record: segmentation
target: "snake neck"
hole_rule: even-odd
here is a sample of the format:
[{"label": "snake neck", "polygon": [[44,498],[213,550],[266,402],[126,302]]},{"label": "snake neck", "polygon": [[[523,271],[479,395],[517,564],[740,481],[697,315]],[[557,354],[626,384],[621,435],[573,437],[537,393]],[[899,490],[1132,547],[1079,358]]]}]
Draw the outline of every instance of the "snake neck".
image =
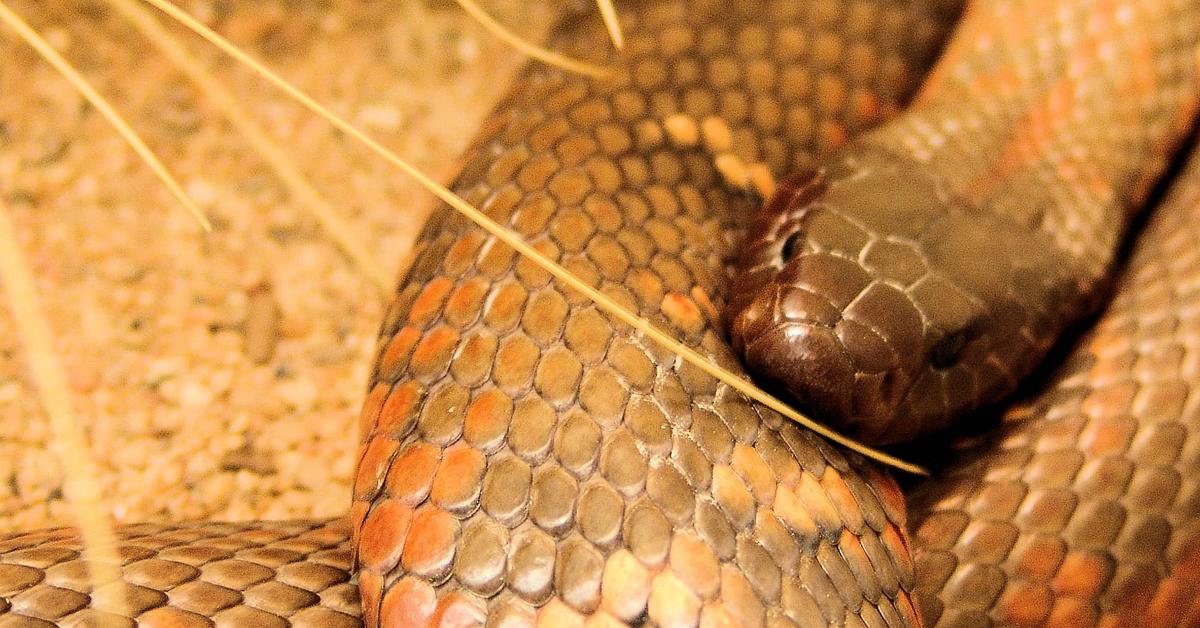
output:
[{"label": "snake neck", "polygon": [[945,427],[971,410],[1001,400],[1041,360],[1061,331],[1097,304],[1128,225],[1192,123],[1200,93],[1197,64],[1200,34],[1185,3],[1134,4],[1101,0],[1055,3],[1018,0],[975,4],[916,107],[853,143],[822,170],[822,195],[772,203],[749,236],[755,247],[743,268],[743,297],[734,297],[733,332],[744,357],[824,417],[867,441],[896,442]]}]

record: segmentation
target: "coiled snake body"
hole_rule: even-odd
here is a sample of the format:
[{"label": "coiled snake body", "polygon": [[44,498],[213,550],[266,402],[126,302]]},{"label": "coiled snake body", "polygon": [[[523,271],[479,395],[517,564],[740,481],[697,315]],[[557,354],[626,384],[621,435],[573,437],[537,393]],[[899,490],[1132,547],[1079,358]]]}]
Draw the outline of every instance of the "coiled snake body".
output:
[{"label": "coiled snake body", "polygon": [[[355,625],[360,615],[369,625],[496,624],[918,625],[1195,623],[1200,549],[1196,382],[1200,270],[1200,159],[1192,159],[1153,216],[1106,314],[1041,388],[1013,406],[989,432],[958,442],[945,471],[903,495],[888,474],[754,404],[609,318],[446,208],[434,215],[420,237],[417,258],[386,315],[361,424],[363,441],[350,521],[130,526],[121,532],[130,615],[141,625]],[[676,143],[662,122],[673,115],[723,119],[733,130],[734,152],[779,174],[816,167],[846,139],[900,110],[961,9],[957,1],[840,0],[717,2],[622,2],[630,39],[617,77],[600,83],[532,65],[481,131],[453,188],[582,277],[732,370],[741,371],[720,320],[730,295],[733,252],[758,201],[724,181],[706,145]],[[1089,278],[1109,267],[1120,227],[1097,239],[1055,207],[1101,206],[1119,224],[1166,161],[1194,106],[1200,6],[1189,0],[1160,3],[1070,0],[1061,3],[980,2],[922,98],[922,107],[834,158],[830,182],[848,174],[837,163],[867,163],[882,178],[901,179],[883,158],[922,163],[938,180],[864,198],[923,208],[933,201],[904,193],[934,190],[1009,208],[1030,200],[1030,226],[1066,222],[1061,243]],[[90,586],[71,530],[0,536],[0,625],[39,625],[87,618]],[[831,210],[790,253],[812,256],[854,240],[856,225]],[[600,26],[572,16],[558,29],[554,46],[585,56],[608,46]],[[1094,173],[1065,137],[1114,151],[1100,169],[1113,194],[1065,186],[1072,173],[1095,185]],[[1047,87],[1062,66],[1096,79],[1039,109],[1029,90]],[[938,367],[976,351],[941,328],[921,350]],[[805,290],[848,308],[869,281],[848,294],[827,268]],[[1104,72],[1123,53],[1140,55],[1153,71],[1125,85]],[[867,406],[811,394],[807,403],[857,420]],[[782,187],[783,209],[809,189],[797,178]],[[1076,284],[1074,310],[1083,310],[1095,289]],[[1038,19],[996,19],[992,11],[1033,11]],[[980,44],[1027,32],[1024,46]],[[1126,88],[1138,90],[1127,108],[1109,95]],[[348,570],[356,554],[359,599]],[[1046,335],[1027,338],[1043,352]],[[946,130],[952,119],[972,133]]]}]

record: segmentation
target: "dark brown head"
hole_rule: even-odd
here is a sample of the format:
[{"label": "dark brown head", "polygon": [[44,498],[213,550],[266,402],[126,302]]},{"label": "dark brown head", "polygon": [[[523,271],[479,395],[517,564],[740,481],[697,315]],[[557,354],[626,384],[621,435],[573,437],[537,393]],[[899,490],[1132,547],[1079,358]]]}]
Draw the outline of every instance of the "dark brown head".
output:
[{"label": "dark brown head", "polygon": [[744,246],[728,312],[732,342],[754,374],[786,386],[802,408],[858,438],[872,442],[899,442],[947,425],[957,415],[1007,394],[1049,347],[1047,329],[1054,318],[1052,294],[1024,295],[1017,291],[1049,263],[1035,250],[1029,231],[979,211],[954,206],[936,181],[889,155],[862,153],[845,156],[828,170],[788,177],[752,224]]}]

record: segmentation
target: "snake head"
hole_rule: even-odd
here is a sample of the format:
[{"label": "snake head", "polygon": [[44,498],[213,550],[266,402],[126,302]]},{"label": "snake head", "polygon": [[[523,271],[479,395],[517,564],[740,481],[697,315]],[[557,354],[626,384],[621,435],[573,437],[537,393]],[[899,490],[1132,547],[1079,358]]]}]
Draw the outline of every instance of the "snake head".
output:
[{"label": "snake head", "polygon": [[1054,293],[1021,294],[1022,287],[1037,292],[1041,279],[1029,267],[1054,266],[1024,227],[980,211],[956,206],[938,183],[914,164],[877,151],[858,151],[832,163],[831,167],[786,178],[750,225],[727,312],[732,343],[755,375],[786,387],[803,409],[862,441],[880,443],[901,442],[945,426],[962,413],[1007,394],[1048,348],[1046,329],[1055,318]]}]

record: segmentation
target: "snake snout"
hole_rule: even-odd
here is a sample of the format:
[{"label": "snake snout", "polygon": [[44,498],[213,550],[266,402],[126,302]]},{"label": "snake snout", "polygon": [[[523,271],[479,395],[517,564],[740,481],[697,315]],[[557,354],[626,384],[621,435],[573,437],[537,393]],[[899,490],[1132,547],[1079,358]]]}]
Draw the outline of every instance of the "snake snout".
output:
[{"label": "snake snout", "polygon": [[[787,178],[754,223],[742,260],[743,273],[735,283],[729,316],[731,340],[756,375],[785,386],[803,408],[861,439],[876,440],[888,431],[913,378],[913,373],[925,347],[923,321],[906,296],[866,270],[860,262],[836,247],[822,246],[835,233],[837,219],[824,203],[827,187],[826,173],[822,171]],[[956,347],[947,343],[940,355],[951,360]]]},{"label": "snake snout", "polygon": [[[802,407],[862,440],[892,440],[893,425],[925,355],[922,319],[903,294],[886,284],[871,281],[855,262],[830,253],[803,253],[784,266],[778,277],[731,317],[731,337],[753,373],[784,386]],[[959,348],[949,341],[938,351],[948,361]]]},{"label": "snake snout", "polygon": [[[949,223],[965,229],[944,207],[935,182],[910,176],[906,166],[869,153],[853,155],[830,169],[786,179],[751,225],[729,306],[730,339],[757,377],[785,386],[801,407],[857,439],[878,443],[906,441],[947,424],[951,417],[977,404],[980,390],[990,387],[978,377],[989,357],[986,312],[979,299],[939,272],[947,255],[923,241],[923,235]],[[995,231],[977,226],[967,240],[987,240]],[[932,260],[927,251],[940,254]]]}]

